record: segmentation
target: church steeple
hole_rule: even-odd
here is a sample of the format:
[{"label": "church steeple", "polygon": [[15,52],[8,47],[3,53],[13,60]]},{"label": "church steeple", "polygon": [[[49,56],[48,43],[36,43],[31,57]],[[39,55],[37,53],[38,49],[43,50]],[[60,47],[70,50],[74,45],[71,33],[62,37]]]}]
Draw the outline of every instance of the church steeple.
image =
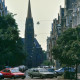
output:
[{"label": "church steeple", "polygon": [[28,7],[28,11],[27,18],[32,18],[31,9],[30,0],[29,0]]}]

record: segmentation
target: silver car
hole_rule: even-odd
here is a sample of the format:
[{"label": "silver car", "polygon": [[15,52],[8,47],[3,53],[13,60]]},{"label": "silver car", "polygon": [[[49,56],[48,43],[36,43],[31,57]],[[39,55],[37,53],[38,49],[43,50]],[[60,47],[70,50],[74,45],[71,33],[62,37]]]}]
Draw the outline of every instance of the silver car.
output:
[{"label": "silver car", "polygon": [[35,77],[46,78],[51,78],[55,77],[54,73],[47,70],[48,69],[42,68],[34,68],[30,70],[29,70],[28,74],[31,78]]}]

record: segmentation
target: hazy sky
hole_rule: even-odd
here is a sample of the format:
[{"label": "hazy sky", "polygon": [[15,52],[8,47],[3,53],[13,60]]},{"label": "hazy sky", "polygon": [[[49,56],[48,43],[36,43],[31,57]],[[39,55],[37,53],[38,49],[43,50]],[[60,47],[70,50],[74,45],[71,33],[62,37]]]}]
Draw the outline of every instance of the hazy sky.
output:
[{"label": "hazy sky", "polygon": [[[60,4],[63,8],[64,6],[64,0],[31,0],[31,6],[32,14],[34,22],[34,30],[36,35],[37,33],[37,36],[36,37],[38,41],[41,45],[44,50],[46,50],[47,46],[46,47],[47,40],[46,42],[47,36],[50,36],[51,26],[54,18],[57,18],[60,8]],[[27,15],[28,4],[28,0],[5,0],[5,5],[7,6],[8,10],[9,11],[13,13],[13,14],[17,14],[15,17],[16,21],[18,25],[18,27],[20,31],[20,36],[23,37],[24,37],[25,23]],[[39,22],[40,20],[40,25],[38,25],[36,24],[38,20]]]}]

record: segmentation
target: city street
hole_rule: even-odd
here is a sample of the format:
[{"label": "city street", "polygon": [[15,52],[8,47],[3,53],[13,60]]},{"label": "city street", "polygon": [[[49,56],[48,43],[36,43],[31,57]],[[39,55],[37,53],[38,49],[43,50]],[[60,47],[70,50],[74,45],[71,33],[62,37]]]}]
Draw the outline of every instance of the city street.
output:
[{"label": "city street", "polygon": [[3,80],[57,80],[57,78],[51,78],[53,79],[48,78],[42,79],[38,78],[34,78],[32,79],[28,76],[27,75],[25,79],[17,78],[19,79],[7,79],[7,78]]},{"label": "city street", "polygon": [[[24,79],[19,78],[17,79],[8,79],[6,78],[2,80],[59,80],[59,78],[51,78],[53,79],[48,78],[42,79],[38,78],[34,78],[32,79],[28,76],[26,74],[26,78]],[[80,80],[80,74],[78,74],[78,79]]]},{"label": "city street", "polygon": [[18,78],[20,79],[3,79],[6,80],[57,80],[57,78],[49,79],[50,78],[46,79],[42,79],[34,78],[32,79],[28,78],[22,79]]},{"label": "city street", "polygon": [[24,73],[26,74],[26,78],[24,79],[19,78],[17,79],[8,79],[6,78],[2,80],[57,80],[57,78],[55,78],[55,77],[50,79],[50,78],[41,79],[37,77],[36,77],[32,79],[28,76],[27,71]]},{"label": "city street", "polygon": [[[27,71],[26,71],[25,75],[26,73],[26,79],[23,80],[57,80],[57,78],[55,78],[49,79],[51,78],[41,79],[36,77],[32,79],[28,76]],[[18,80],[20,80],[19,78]],[[21,78],[21,80],[22,80],[22,79]]]},{"label": "city street", "polygon": [[[26,79],[28,78],[24,79],[25,80],[58,80],[56,79],[35,79],[37,78],[33,79]],[[23,80],[21,79],[15,79],[18,80]]]}]

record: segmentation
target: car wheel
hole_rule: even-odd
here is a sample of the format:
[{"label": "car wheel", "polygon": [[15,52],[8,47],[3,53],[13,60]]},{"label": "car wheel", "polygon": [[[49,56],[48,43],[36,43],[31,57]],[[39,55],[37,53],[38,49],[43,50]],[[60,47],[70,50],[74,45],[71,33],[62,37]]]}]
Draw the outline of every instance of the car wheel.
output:
[{"label": "car wheel", "polygon": [[25,77],[22,77],[22,79],[25,79]]},{"label": "car wheel", "polygon": [[1,78],[4,79],[4,78],[5,77]]},{"label": "car wheel", "polygon": [[57,75],[54,76],[57,78]]},{"label": "car wheel", "polygon": [[60,73],[56,72],[57,76],[59,76],[59,74]]},{"label": "car wheel", "polygon": [[12,79],[16,79],[13,75],[11,78]]},{"label": "car wheel", "polygon": [[41,79],[43,79],[43,76],[40,76]]},{"label": "car wheel", "polygon": [[31,78],[33,78],[33,75],[30,75]]},{"label": "car wheel", "polygon": [[4,79],[5,78],[0,78],[0,80]]}]

